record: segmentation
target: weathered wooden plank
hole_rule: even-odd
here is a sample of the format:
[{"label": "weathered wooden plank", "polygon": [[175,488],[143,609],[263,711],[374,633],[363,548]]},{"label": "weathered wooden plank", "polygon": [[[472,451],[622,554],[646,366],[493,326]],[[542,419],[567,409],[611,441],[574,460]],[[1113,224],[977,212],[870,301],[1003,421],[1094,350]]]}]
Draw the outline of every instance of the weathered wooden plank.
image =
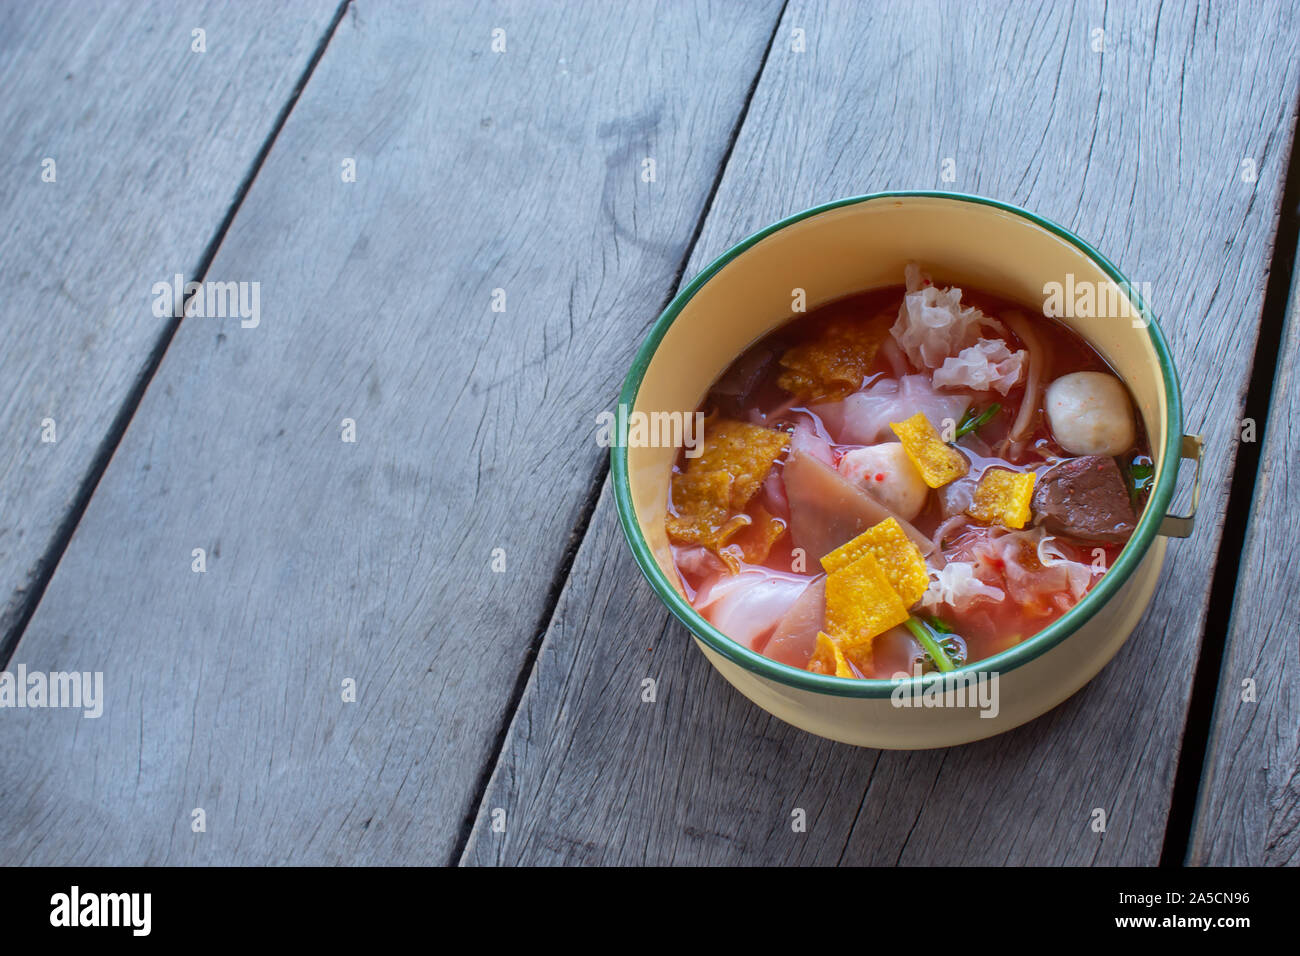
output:
[{"label": "weathered wooden plank", "polygon": [[[259,327],[199,317],[184,321],[14,657],[34,669],[104,670],[106,711],[98,721],[55,712],[8,712],[0,749],[0,847],[7,862],[447,862],[454,854],[544,615],[571,529],[591,500],[606,452],[594,443],[594,417],[616,386],[649,319],[644,302],[662,302],[678,274],[780,8],[667,4],[658,9],[594,2],[565,5],[355,5],[343,19],[241,209],[211,270],[223,279],[261,282]],[[191,572],[192,549],[206,549],[206,572]],[[206,810],[206,833],[191,832],[193,809]],[[356,703],[343,702],[344,681],[356,680]],[[344,442],[343,419],[355,422],[355,443]],[[504,29],[505,52],[492,50],[495,29]],[[355,159],[356,182],[343,181],[347,159]],[[504,290],[505,311],[491,310],[496,289]]]},{"label": "weathered wooden plank", "polygon": [[0,355],[0,444],[6,451],[0,463],[0,649],[19,624],[32,592],[57,556],[60,526],[73,507],[117,416],[171,325],[152,313],[151,286],[180,272],[191,279],[335,14],[338,0],[319,0],[264,10],[248,4],[185,2],[4,4],[0,9],[0,133],[7,171],[0,184],[0,288],[0,317],[6,340]]},{"label": "weathered wooden plank", "polygon": [[1215,715],[1188,856],[1190,863],[1214,865],[1300,865],[1300,644],[1295,633],[1300,614],[1300,597],[1295,593],[1300,571],[1295,542],[1300,539],[1300,520],[1295,512],[1300,490],[1300,269],[1293,273],[1289,315],[1278,362],[1252,513],[1242,555],[1235,604],[1221,671]]},{"label": "weathered wooden plank", "polygon": [[[1095,242],[1139,281],[1148,281],[1182,373],[1188,429],[1205,433],[1210,447],[1197,535],[1171,547],[1161,589],[1135,635],[1114,662],[1079,695],[1033,723],[996,739],[944,751],[905,753],[858,750],[801,734],[764,715],[717,678],[645,587],[617,532],[609,494],[597,509],[488,789],[463,860],[467,863],[1154,863],[1159,856],[1222,512],[1296,106],[1297,23],[1281,6],[1105,5],[1099,2],[1075,6],[935,3],[850,5],[790,4],[687,273],[762,224],[819,201],[875,189],[946,186],[1017,202],[1055,219]],[[642,703],[640,681],[656,678],[658,703]],[[809,831],[793,833],[791,813],[805,809]],[[807,53],[790,50],[794,29],[805,30]],[[1106,812],[1106,832],[1090,829],[1094,807]],[[496,808],[506,811],[505,833],[490,829]],[[940,178],[946,158],[954,160],[955,182]],[[1092,49],[1096,29],[1104,29],[1104,52]],[[1258,181],[1241,177],[1247,157]]]}]

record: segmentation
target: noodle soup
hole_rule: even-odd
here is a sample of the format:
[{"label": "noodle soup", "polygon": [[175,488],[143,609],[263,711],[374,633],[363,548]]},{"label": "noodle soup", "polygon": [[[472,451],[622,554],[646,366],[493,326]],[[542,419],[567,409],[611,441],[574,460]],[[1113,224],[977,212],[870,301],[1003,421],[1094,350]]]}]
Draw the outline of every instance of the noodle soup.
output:
[{"label": "noodle soup", "polygon": [[1127,388],[1095,351],[1073,332],[1027,307],[973,290],[937,286],[915,263],[906,269],[905,284],[845,298],[790,321],[739,356],[705,396],[703,453],[677,462],[671,481],[667,529],[676,568],[691,605],[729,638],[786,665],[847,678],[884,678],[951,669],[992,656],[1030,637],[1067,612],[1100,580],[1132,533],[1146,501],[1153,470],[1148,443]]}]

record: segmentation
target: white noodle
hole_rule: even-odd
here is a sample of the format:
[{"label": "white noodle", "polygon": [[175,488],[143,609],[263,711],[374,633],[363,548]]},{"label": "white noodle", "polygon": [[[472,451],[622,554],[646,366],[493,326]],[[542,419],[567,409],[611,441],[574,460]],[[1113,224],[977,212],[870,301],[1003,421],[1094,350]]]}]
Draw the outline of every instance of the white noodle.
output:
[{"label": "white noodle", "polygon": [[1019,312],[1012,311],[1004,315],[1005,321],[1022,341],[1029,352],[1029,370],[1027,376],[1025,390],[1018,415],[1008,435],[1008,439],[1013,443],[1019,443],[1027,434],[1037,408],[1039,387],[1041,378],[1044,373],[1044,362],[1045,356],[1042,344],[1034,330]]}]

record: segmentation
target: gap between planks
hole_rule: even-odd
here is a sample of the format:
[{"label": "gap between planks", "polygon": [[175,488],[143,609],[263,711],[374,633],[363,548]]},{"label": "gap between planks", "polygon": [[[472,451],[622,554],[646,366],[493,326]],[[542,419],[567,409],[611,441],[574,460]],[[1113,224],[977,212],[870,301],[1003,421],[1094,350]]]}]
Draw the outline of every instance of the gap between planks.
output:
[{"label": "gap between planks", "polygon": [[1300,236],[1300,152],[1297,148],[1297,114],[1291,116],[1290,152],[1274,240],[1255,353],[1242,416],[1257,423],[1253,442],[1237,442],[1235,467],[1222,522],[1222,532],[1202,634],[1202,645],[1194,676],[1174,782],[1160,862],[1161,867],[1179,867],[1186,862],[1214,716],[1214,711],[1239,580],[1240,558],[1251,517],[1277,371],[1282,361],[1281,351]]},{"label": "gap between planks", "polygon": [[[510,729],[527,688],[547,633],[552,623],[580,547],[585,539],[609,471],[609,455],[598,457],[598,464],[581,511],[552,580],[539,620],[502,717],[490,755],[481,768],[474,793],[449,860],[458,863],[462,860],[495,770],[501,758]],[[784,0],[776,14],[770,36],[747,91],[694,228],[668,290],[656,314],[660,316],[680,290],[684,277],[711,210],[785,15],[789,0]]]},{"label": "gap between planks", "polygon": [[[8,633],[0,637],[0,671],[8,666],[109,464],[183,320],[172,317],[168,322],[149,354],[144,365],[110,425],[96,452],[67,512],[59,524],[50,547],[36,565],[35,582],[26,594],[14,624]],[[201,255],[195,274],[200,285],[206,280],[207,272],[233,221],[275,142],[329,44],[352,0],[342,0],[257,154],[217,229]]]}]

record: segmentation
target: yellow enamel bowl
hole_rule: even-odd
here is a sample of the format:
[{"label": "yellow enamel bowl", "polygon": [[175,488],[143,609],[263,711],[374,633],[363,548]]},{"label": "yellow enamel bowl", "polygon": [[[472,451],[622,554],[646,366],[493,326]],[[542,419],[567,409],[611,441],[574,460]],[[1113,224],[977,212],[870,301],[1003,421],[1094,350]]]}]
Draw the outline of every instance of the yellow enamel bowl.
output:
[{"label": "yellow enamel bowl", "polygon": [[956,745],[997,734],[1037,717],[1074,694],[1117,653],[1152,598],[1165,554],[1165,536],[1187,536],[1192,516],[1167,516],[1182,457],[1200,460],[1200,439],[1183,435],[1179,383],[1168,347],[1152,314],[1112,263],[1067,230],[1018,208],[988,199],[951,193],[899,192],[837,200],[790,217],[740,242],[705,269],[666,307],[637,356],[619,400],[632,422],[639,413],[693,413],[714,381],[747,347],[790,319],[795,289],[805,290],[808,309],[856,293],[900,283],[906,263],[915,260],[944,283],[967,285],[1021,302],[1042,302],[1047,283],[1092,284],[1120,295],[1097,296],[1095,316],[1061,319],[1097,349],[1129,386],[1151,444],[1155,467],[1154,486],[1134,534],[1113,565],[1076,607],[1049,627],[1011,648],[953,673],[895,680],[854,680],[810,673],[778,663],[729,639],[690,607],[673,563],[665,528],[670,477],[678,447],[628,447],[626,433],[613,443],[612,472],[620,521],[636,560],[655,592],[691,632],[704,655],[731,684],[758,706],[800,729],[837,741],[876,748],[915,749]]}]

